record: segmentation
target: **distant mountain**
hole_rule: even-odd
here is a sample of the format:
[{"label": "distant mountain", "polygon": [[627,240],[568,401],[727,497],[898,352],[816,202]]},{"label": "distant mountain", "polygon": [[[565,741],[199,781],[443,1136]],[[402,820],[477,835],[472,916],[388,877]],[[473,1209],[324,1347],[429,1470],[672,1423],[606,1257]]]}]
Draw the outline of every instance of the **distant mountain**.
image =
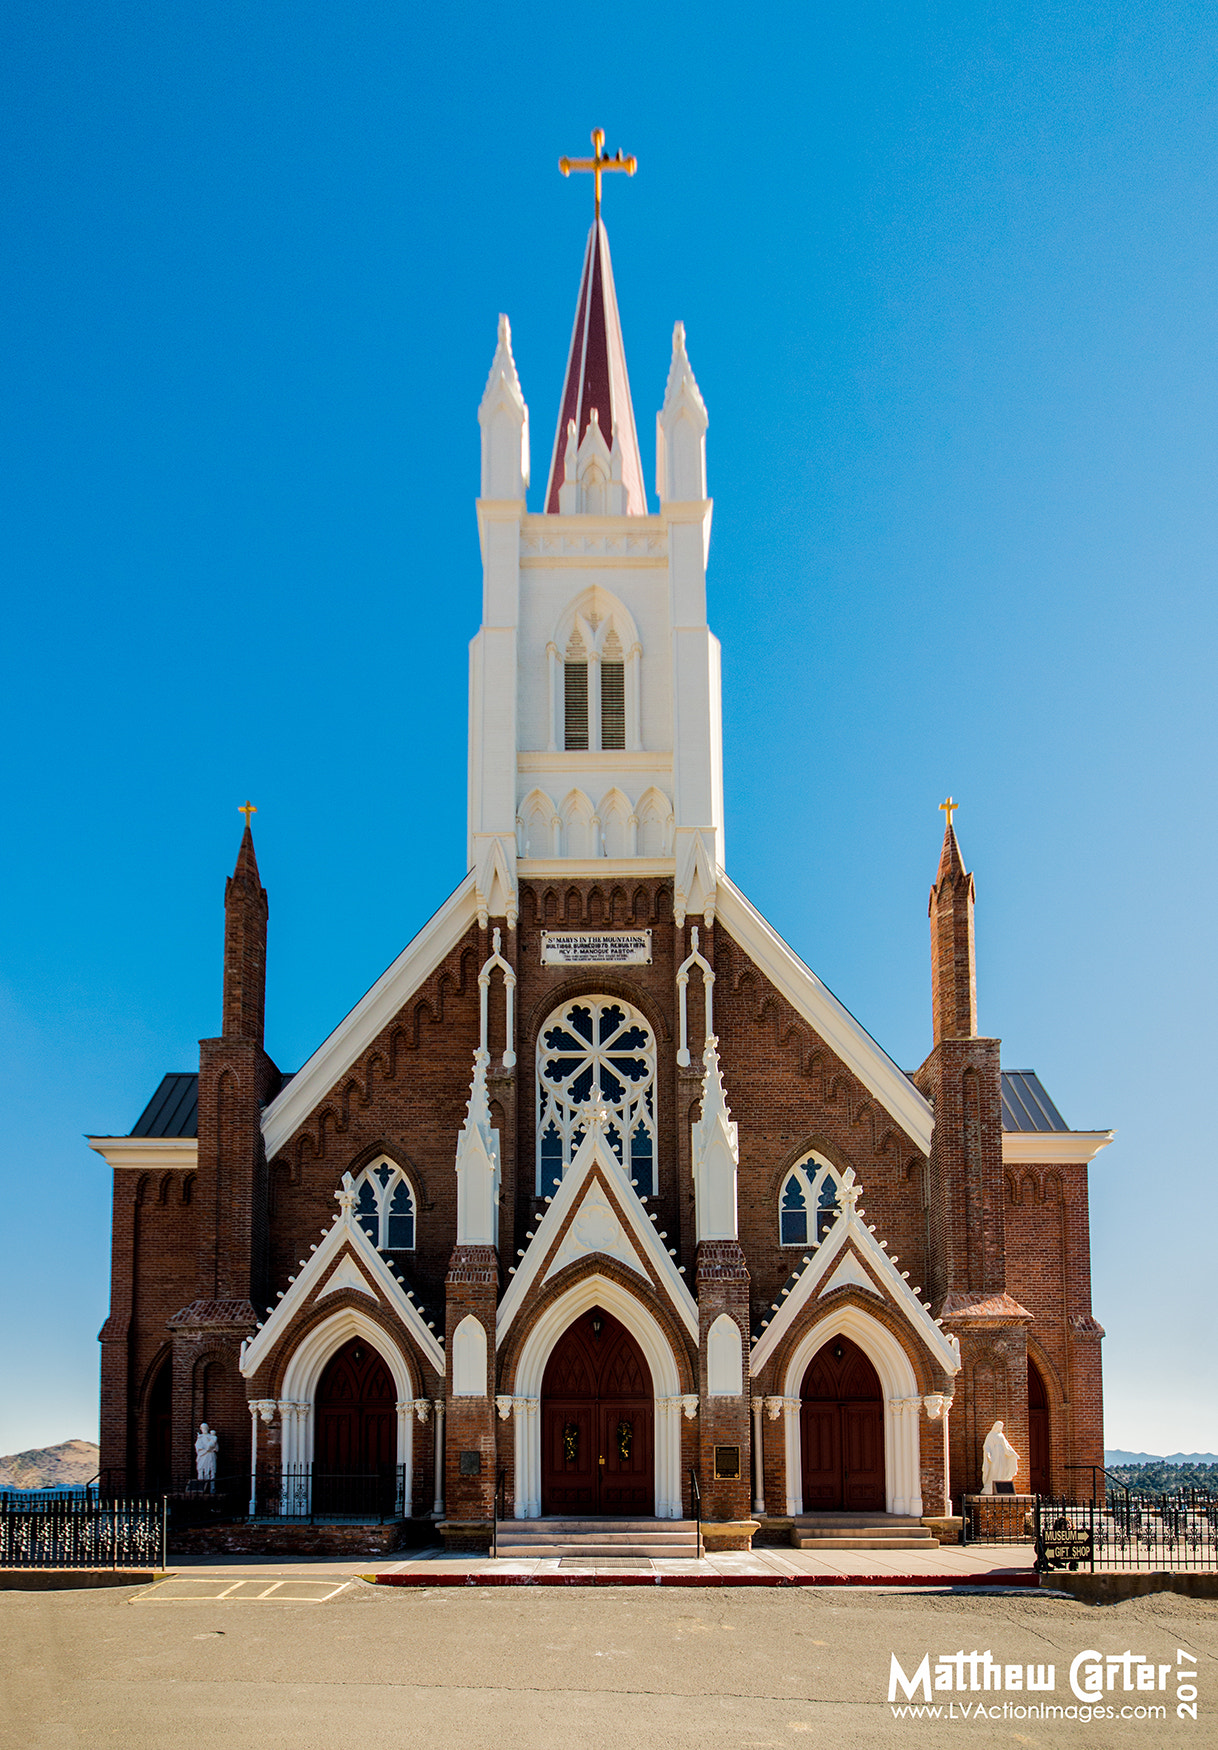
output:
[{"label": "distant mountain", "polygon": [[1160,1455],[1141,1452],[1131,1452],[1119,1449],[1105,1450],[1104,1461],[1106,1467],[1163,1463],[1186,1465],[1209,1464],[1218,1465],[1218,1453],[1193,1453],[1187,1454],[1180,1452],[1168,1455]]},{"label": "distant mountain", "polygon": [[98,1475],[99,1447],[94,1443],[77,1439],[67,1441],[46,1449],[34,1449],[0,1458],[0,1488],[19,1489],[32,1489],[85,1484]]}]

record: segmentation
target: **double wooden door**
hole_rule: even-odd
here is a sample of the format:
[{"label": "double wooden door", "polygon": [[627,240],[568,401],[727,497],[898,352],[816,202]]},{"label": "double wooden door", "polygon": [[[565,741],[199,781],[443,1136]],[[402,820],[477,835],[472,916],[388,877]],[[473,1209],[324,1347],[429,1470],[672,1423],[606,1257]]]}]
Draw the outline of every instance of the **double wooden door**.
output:
[{"label": "double wooden door", "polygon": [[802,1478],[804,1511],[885,1511],[883,1403],[880,1382],[870,1361],[851,1340],[836,1336],[817,1353],[805,1374],[801,1395]]},{"label": "double wooden door", "polygon": [[331,1359],[322,1377],[316,1398],[315,1467],[318,1476],[346,1477],[376,1474],[396,1463],[396,1394],[389,1368],[375,1349],[361,1338],[352,1339]]},{"label": "double wooden door", "polygon": [[549,1359],[542,1385],[542,1513],[554,1515],[650,1516],[654,1511],[654,1396],[649,1370],[634,1338],[615,1318],[595,1308],[571,1325]]}]

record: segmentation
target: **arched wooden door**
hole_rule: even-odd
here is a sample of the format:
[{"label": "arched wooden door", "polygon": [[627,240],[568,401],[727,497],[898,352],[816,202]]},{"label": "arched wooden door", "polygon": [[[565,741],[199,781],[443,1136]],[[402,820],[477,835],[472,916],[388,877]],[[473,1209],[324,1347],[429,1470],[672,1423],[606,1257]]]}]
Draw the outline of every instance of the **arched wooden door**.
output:
[{"label": "arched wooden door", "polygon": [[654,1393],[649,1369],[634,1338],[617,1320],[597,1307],[580,1317],[563,1335],[550,1357],[542,1383],[542,1512],[551,1515],[652,1515],[654,1511]]},{"label": "arched wooden door", "polygon": [[316,1396],[314,1454],[316,1475],[335,1477],[369,1476],[396,1463],[396,1394],[391,1372],[379,1353],[362,1338],[352,1338],[332,1357],[321,1378]]},{"label": "arched wooden door", "polygon": [[801,1391],[801,1430],[803,1505],[805,1511],[885,1511],[883,1400],[879,1379],[868,1357],[851,1340],[838,1335],[823,1346],[807,1367]]},{"label": "arched wooden door", "polygon": [[149,1494],[157,1494],[173,1488],[171,1427],[172,1371],[170,1358],[166,1356],[148,1393],[147,1406],[146,1488]]},{"label": "arched wooden door", "polygon": [[1042,1376],[1030,1357],[1027,1365],[1029,1446],[1028,1465],[1030,1487],[1033,1494],[1051,1494],[1050,1443],[1050,1420],[1048,1399]]}]

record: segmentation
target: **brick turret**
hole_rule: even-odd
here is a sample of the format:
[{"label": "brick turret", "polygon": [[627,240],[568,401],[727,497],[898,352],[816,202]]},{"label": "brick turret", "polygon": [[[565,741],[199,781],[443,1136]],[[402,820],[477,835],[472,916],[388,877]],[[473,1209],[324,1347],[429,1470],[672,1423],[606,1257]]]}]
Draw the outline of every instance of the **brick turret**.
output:
[{"label": "brick turret", "polygon": [[198,1100],[198,1172],[195,1199],[200,1215],[196,1297],[168,1321],[173,1335],[173,1460],[175,1475],[189,1474],[193,1463],[192,1440],[200,1401],[200,1373],[216,1369],[224,1384],[216,1405],[208,1398],[209,1419],[221,1436],[221,1470],[246,1464],[250,1422],[238,1365],[239,1342],[252,1332],[267,1295],[267,1170],[261,1130],[261,1110],[278,1089],[281,1075],[263,1049],[268,900],[259,875],[250,828],[245,826],[233,875],[226,881],[222,1029],[220,1037],[201,1040]]},{"label": "brick turret", "polygon": [[974,928],[975,888],[972,873],[966,872],[947,803],[943,805],[949,812],[937,877],[928,897],[931,932],[933,1031],[935,1045],[948,1038],[971,1038],[977,1033],[977,1015]]},{"label": "brick turret", "polygon": [[927,1172],[927,1278],[935,1313],[959,1339],[964,1367],[962,1412],[949,1424],[952,1495],[980,1486],[981,1445],[994,1417],[1004,1418],[1011,1441],[1022,1454],[1027,1452],[1026,1328],[1032,1316],[1007,1294],[1002,1134],[1000,1039],[977,1037],[974,941],[975,881],[965,867],[951,819],[952,804],[944,804],[949,815],[936,879],[930,894],[934,1047],[913,1080],[934,1107],[935,1124]]},{"label": "brick turret", "polygon": [[263,1045],[267,934],[269,903],[259,875],[251,829],[246,825],[233,875],[226,881],[222,1022],[222,1037],[248,1039]]}]

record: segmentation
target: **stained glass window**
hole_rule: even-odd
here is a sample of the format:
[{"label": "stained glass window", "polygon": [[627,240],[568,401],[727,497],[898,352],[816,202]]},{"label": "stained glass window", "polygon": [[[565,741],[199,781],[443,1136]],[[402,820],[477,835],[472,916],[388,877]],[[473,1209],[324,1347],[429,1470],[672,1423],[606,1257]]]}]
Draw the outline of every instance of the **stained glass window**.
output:
[{"label": "stained glass window", "polygon": [[793,1167],[785,1179],[780,1193],[779,1216],[780,1242],[783,1246],[817,1247],[822,1242],[840,1213],[839,1191],[840,1177],[837,1171],[818,1155],[810,1154]]},{"label": "stained glass window", "polygon": [[632,1178],[646,1172],[648,1187],[638,1186],[642,1195],[655,1191],[655,1046],[650,1028],[640,1014],[619,998],[583,997],[555,1012],[540,1030],[537,1053],[537,1182],[540,1195],[551,1194],[584,1138],[590,1110],[603,1109],[609,1114],[604,1133],[611,1149],[622,1163],[626,1137],[630,1139],[629,1168]]},{"label": "stained glass window", "polygon": [[374,1244],[382,1251],[407,1251],[415,1248],[415,1199],[409,1183],[400,1169],[391,1161],[384,1158],[366,1168],[357,1183],[355,1214],[357,1220]]}]

